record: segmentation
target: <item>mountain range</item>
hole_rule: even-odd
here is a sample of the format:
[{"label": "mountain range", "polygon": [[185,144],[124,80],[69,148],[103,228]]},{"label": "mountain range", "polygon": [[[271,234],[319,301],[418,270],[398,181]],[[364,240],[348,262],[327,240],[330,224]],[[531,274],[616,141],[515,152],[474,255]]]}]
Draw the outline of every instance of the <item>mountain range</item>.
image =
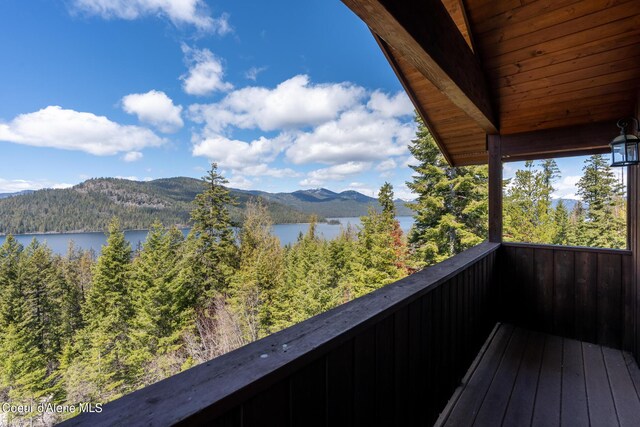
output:
[{"label": "mountain range", "polygon": [[[67,189],[48,189],[15,193],[0,194],[0,234],[101,231],[105,230],[111,218],[118,216],[124,229],[147,229],[156,218],[168,225],[188,226],[190,209],[195,196],[204,190],[204,181],[183,177],[175,177],[144,182],[113,178],[94,178]],[[377,199],[353,191],[335,192],[322,188],[309,190],[300,190],[290,193],[271,193],[260,191],[229,189],[239,204],[228,207],[233,220],[238,223],[242,221],[244,207],[250,199],[259,198],[266,204],[275,223],[308,222],[313,214],[321,221],[333,217],[365,216],[370,206],[379,209]],[[400,200],[396,200],[398,215],[412,215],[412,211]]]}]

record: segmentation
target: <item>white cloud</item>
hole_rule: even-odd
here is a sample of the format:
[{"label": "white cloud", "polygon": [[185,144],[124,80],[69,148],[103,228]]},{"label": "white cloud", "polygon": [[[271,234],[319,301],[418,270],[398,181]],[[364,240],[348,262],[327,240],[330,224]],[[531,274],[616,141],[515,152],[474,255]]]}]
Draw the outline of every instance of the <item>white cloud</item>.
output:
[{"label": "white cloud", "polygon": [[117,124],[103,116],[98,116],[90,113],[64,109],[59,106],[50,106],[36,112],[19,115],[8,123],[0,123],[0,141],[4,141],[33,146],[82,151],[96,155],[112,155],[124,152],[136,151],[146,147],[162,145],[165,141],[150,130],[142,127]]},{"label": "white cloud", "polygon": [[132,20],[151,15],[157,15],[166,17],[175,25],[192,25],[201,30],[222,35],[229,33],[232,29],[228,21],[228,15],[224,14],[216,18],[210,17],[205,0],[71,0],[71,11],[100,16],[106,19],[119,19]]},{"label": "white cloud", "polygon": [[367,107],[371,110],[379,113],[385,117],[400,117],[414,114],[414,107],[410,100],[404,91],[399,92],[394,96],[390,96],[376,89],[371,95]]},{"label": "white cloud", "polygon": [[394,198],[399,199],[406,201],[411,201],[416,199],[417,195],[409,189],[405,182],[398,185],[394,185]]},{"label": "white cloud", "polygon": [[227,187],[247,190],[252,188],[253,182],[245,177],[241,175],[234,175],[228,179]]},{"label": "white cloud", "polygon": [[360,182],[350,182],[347,186],[342,188],[340,191],[356,191],[362,194],[366,195],[370,197],[378,197],[375,189],[364,183]]},{"label": "white cloud", "polygon": [[123,156],[123,160],[126,162],[134,162],[139,160],[143,158],[143,154],[140,152],[134,151],[132,151],[127,153]]},{"label": "white cloud", "polygon": [[203,156],[218,163],[223,167],[235,169],[243,169],[259,165],[273,161],[288,143],[290,139],[286,134],[272,139],[261,137],[256,140],[250,142],[246,142],[238,140],[233,140],[220,135],[206,138],[196,143],[193,148],[192,152],[194,156]]},{"label": "white cloud", "polygon": [[380,162],[375,169],[378,171],[383,172],[395,169],[397,166],[397,162],[392,158]]},{"label": "white cloud", "polygon": [[315,186],[322,185],[328,181],[342,181],[348,177],[354,175],[367,171],[371,168],[371,163],[365,162],[349,162],[337,165],[312,171],[308,173],[306,178],[300,182],[300,185],[307,186]]},{"label": "white cloud", "polygon": [[221,59],[217,58],[209,49],[194,49],[182,43],[182,50],[185,56],[185,60],[188,65],[189,69],[188,73],[180,77],[183,82],[183,89],[187,94],[200,96],[209,95],[218,91],[230,91],[234,86],[224,80],[224,69]]},{"label": "white cloud", "polygon": [[219,103],[207,105],[194,105],[189,109],[195,121],[205,123],[207,132],[216,134],[221,132],[230,126],[246,129],[257,128],[264,131],[301,128],[317,125],[336,118],[339,113],[357,105],[367,92],[363,88],[349,83],[311,84],[307,75],[299,75],[281,83],[274,89],[259,87],[248,87],[231,92]]},{"label": "white cloud", "polygon": [[317,127],[310,132],[298,135],[293,144],[286,152],[287,157],[296,164],[316,162],[332,164],[354,161],[369,161],[382,160],[394,156],[405,155],[408,150],[407,145],[415,135],[415,126],[412,121],[404,123],[394,118],[385,118],[367,110],[363,107],[359,107],[341,114],[338,119],[323,124]]},{"label": "white cloud", "polygon": [[47,180],[24,180],[16,179],[12,180],[0,178],[0,193],[11,193],[28,190],[37,190],[47,188],[61,189],[62,188],[68,188],[73,186],[73,184],[52,182]]},{"label": "white cloud", "polygon": [[120,176],[118,175],[113,178],[120,179],[134,181],[142,181],[136,176]]},{"label": "white cloud", "polygon": [[255,82],[256,81],[259,74],[267,69],[267,67],[256,67],[254,66],[245,72],[245,78],[246,78]]},{"label": "white cloud", "polygon": [[182,107],[174,105],[172,99],[167,96],[164,92],[153,90],[146,93],[128,95],[122,98],[122,105],[125,112],[136,115],[140,121],[151,124],[157,128],[162,132],[169,133],[174,132],[182,128],[184,124],[181,117]]},{"label": "white cloud", "polygon": [[577,200],[581,198],[576,195],[577,189],[577,184],[581,177],[580,175],[571,175],[564,177],[553,185],[555,189],[554,193],[552,194],[552,198],[557,199],[561,198],[564,199],[575,199]]}]

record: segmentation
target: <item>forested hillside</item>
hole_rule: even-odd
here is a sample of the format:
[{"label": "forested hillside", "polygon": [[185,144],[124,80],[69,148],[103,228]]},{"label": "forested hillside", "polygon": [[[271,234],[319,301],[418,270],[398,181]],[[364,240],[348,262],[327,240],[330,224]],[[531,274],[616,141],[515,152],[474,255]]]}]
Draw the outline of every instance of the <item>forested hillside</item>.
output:
[{"label": "forested hillside", "polygon": [[[105,231],[112,217],[119,218],[124,229],[148,229],[155,220],[171,225],[184,226],[189,225],[189,212],[195,196],[203,190],[203,181],[184,177],[176,177],[143,182],[112,178],[91,179],[68,189],[50,189],[11,195],[0,199],[0,234],[14,234],[83,231]],[[380,210],[375,199],[353,191],[335,193],[325,189],[296,191],[292,193],[273,193],[229,189],[237,204],[228,207],[233,222],[240,224],[247,201],[257,197],[263,200],[274,223],[308,223],[313,214],[322,222],[326,217],[345,217],[366,215],[370,206]],[[412,215],[411,210],[404,206],[404,202],[397,200],[395,204],[399,215]]]},{"label": "forested hillside", "polygon": [[[124,229],[148,229],[155,220],[171,225],[186,226],[189,222],[189,213],[194,197],[204,189],[203,181],[190,178],[172,178],[143,182],[112,178],[100,178],[86,181],[69,189],[46,189],[22,195],[0,199],[0,234],[11,234],[81,231],[104,231],[113,217],[119,218]],[[309,222],[310,215],[274,201],[264,202],[275,223]],[[231,190],[238,204],[228,206],[232,220],[237,223],[241,222],[244,209],[248,200],[254,196],[245,192]]]}]

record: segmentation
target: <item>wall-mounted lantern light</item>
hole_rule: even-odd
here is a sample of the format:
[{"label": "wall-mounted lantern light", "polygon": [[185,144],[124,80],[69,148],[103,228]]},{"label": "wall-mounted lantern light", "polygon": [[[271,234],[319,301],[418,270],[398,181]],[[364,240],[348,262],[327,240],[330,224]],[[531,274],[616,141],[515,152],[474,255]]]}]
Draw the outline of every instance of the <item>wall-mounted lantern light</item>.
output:
[{"label": "wall-mounted lantern light", "polygon": [[627,127],[629,127],[631,121],[634,121],[636,126],[636,133],[638,130],[638,120],[634,118],[627,118],[618,120],[617,125],[620,129],[620,135],[615,138],[610,144],[611,150],[611,166],[621,166],[636,165],[640,163],[638,148],[638,144],[640,143],[640,138],[631,132],[627,133]]}]

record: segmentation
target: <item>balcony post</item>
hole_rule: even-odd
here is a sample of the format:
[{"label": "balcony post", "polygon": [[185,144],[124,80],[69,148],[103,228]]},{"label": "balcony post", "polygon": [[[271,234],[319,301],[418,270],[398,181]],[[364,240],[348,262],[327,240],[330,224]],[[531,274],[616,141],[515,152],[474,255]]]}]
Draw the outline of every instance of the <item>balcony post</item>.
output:
[{"label": "balcony post", "polygon": [[489,154],[488,169],[488,189],[489,233],[489,242],[502,243],[503,227],[502,196],[503,198],[502,185],[503,178],[502,173],[501,143],[501,139],[500,135],[487,135],[487,142]]}]

